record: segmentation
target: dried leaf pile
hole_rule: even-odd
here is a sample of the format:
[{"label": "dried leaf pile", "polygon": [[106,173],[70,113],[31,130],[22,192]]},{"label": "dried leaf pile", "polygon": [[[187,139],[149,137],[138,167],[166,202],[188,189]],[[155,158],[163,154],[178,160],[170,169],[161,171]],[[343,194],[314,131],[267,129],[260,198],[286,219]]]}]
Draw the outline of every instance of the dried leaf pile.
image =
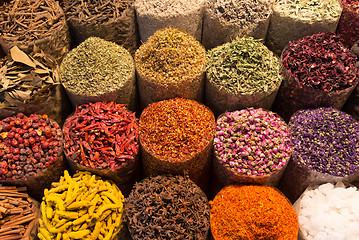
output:
[{"label": "dried leaf pile", "polygon": [[1,36],[8,45],[11,46],[17,45],[21,49],[28,53],[32,52],[34,45],[42,48],[46,52],[60,59],[68,51],[70,40],[63,10],[55,0],[13,0],[8,3],[0,4],[0,28]]},{"label": "dried leaf pile", "polygon": [[179,12],[187,11],[190,9],[195,9],[203,5],[203,0],[202,1],[194,0],[136,0],[136,9],[140,8],[140,11],[144,14],[151,14],[168,15],[172,15]]},{"label": "dried leaf pile", "polygon": [[15,240],[19,239],[28,240],[33,239],[36,234],[38,222],[37,221],[39,214],[39,204],[31,199],[27,193],[23,193],[27,190],[25,187],[0,187],[0,239],[5,240]]},{"label": "dried leaf pile", "polygon": [[126,216],[129,222],[129,229],[133,239],[165,239],[178,240],[189,239],[204,240],[209,229],[209,205],[206,196],[189,178],[180,176],[158,176],[145,179],[135,185],[130,195],[126,200],[125,207]]},{"label": "dried leaf pile", "polygon": [[53,95],[53,90],[56,85],[59,85],[59,80],[56,62],[52,57],[43,53],[43,51],[35,47],[34,51],[31,55],[27,55],[16,46],[11,48],[9,56],[3,64],[0,69],[0,108],[17,111],[19,109],[25,109],[32,106],[26,106],[29,104],[40,104]]}]

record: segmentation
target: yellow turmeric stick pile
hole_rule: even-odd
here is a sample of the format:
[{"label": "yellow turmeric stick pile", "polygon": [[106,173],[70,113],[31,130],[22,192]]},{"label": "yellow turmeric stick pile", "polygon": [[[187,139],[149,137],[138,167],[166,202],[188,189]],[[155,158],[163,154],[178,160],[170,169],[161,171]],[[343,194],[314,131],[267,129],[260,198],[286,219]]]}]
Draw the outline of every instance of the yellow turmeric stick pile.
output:
[{"label": "yellow turmeric stick pile", "polygon": [[112,240],[122,228],[123,217],[122,217],[124,197],[115,184],[102,180],[98,177],[87,172],[78,172],[72,178],[66,170],[59,182],[52,183],[52,188],[49,190],[45,188],[43,200],[41,204],[41,216],[39,220],[40,224],[38,236],[41,240],[60,239],[68,240],[73,239],[99,239]]}]

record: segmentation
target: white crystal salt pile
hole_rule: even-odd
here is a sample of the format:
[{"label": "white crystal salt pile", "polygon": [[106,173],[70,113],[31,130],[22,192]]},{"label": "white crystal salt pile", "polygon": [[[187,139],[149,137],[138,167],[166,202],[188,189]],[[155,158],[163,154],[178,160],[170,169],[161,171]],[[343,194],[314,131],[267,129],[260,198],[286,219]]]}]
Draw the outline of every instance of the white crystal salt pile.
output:
[{"label": "white crystal salt pile", "polygon": [[347,187],[342,183],[333,184],[331,183],[327,183],[313,189],[308,189],[305,191],[294,205],[295,210],[297,211],[300,230],[299,239],[310,240],[350,240],[359,239],[359,190],[355,187]]}]

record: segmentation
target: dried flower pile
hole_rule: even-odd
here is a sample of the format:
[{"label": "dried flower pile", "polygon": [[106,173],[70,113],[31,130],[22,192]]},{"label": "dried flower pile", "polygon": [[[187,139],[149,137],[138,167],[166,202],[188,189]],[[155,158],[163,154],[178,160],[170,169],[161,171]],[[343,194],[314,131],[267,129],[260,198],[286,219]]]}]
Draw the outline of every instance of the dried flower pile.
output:
[{"label": "dried flower pile", "polygon": [[241,174],[258,176],[265,175],[282,168],[286,165],[289,160],[292,150],[289,135],[289,130],[285,122],[277,115],[272,112],[266,111],[262,109],[255,109],[251,108],[233,112],[227,112],[217,120],[214,142],[214,151],[217,158],[223,166]]},{"label": "dried flower pile", "polygon": [[297,41],[291,42],[283,52],[281,57],[284,68],[283,72],[284,78],[275,103],[277,109],[275,109],[279,114],[287,120],[295,112],[301,109],[321,107],[333,107],[341,109],[351,92],[358,83],[359,79],[358,70],[356,67],[356,57],[349,49],[345,48],[336,34],[327,32],[328,33],[320,33],[305,37]]},{"label": "dried flower pile", "polygon": [[248,239],[283,239],[290,240],[297,239],[298,227],[298,222],[297,215],[289,201],[279,192],[273,188],[265,186],[243,186],[231,185],[221,190],[216,196],[213,201],[210,201],[211,209],[211,213],[210,217],[211,223],[211,231],[214,239],[219,240]]},{"label": "dried flower pile", "polygon": [[108,181],[105,181],[98,177],[87,172],[78,172],[72,177],[65,171],[59,182],[53,182],[51,189],[45,189],[45,195],[41,204],[41,216],[39,220],[40,224],[38,236],[40,240],[59,239],[105,239],[110,240],[114,239],[123,226],[123,208],[124,198],[121,192],[116,185]]},{"label": "dried flower pile", "polygon": [[293,146],[293,156],[298,163],[307,167],[315,171],[341,177],[349,175],[359,171],[359,123],[349,115],[332,108],[318,108],[320,109],[298,111],[291,119],[289,123],[291,138]]},{"label": "dried flower pile", "polygon": [[129,223],[129,229],[133,239],[175,239],[179,240],[186,239],[206,239],[209,229],[209,205],[206,195],[189,178],[180,176],[157,176],[144,179],[135,185],[130,195],[126,200],[125,206],[126,206],[125,212]]}]

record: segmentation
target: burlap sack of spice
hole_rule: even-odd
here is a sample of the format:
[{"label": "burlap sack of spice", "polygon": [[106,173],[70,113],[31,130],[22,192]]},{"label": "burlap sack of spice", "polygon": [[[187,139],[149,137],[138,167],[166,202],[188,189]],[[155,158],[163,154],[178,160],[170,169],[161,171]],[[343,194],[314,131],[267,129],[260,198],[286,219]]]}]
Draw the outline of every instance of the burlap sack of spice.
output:
[{"label": "burlap sack of spice", "polygon": [[74,107],[91,102],[114,101],[117,103],[126,104],[130,110],[134,110],[137,106],[136,91],[136,86],[135,65],[132,57],[128,51],[121,46],[111,42],[95,37],[90,37],[79,45],[78,47],[70,51],[61,64],[59,72],[60,80]]},{"label": "burlap sack of spice", "polygon": [[67,25],[65,19],[65,14],[57,1],[53,0],[11,0],[11,1],[0,4],[0,37],[9,47],[16,46],[27,53],[31,53],[35,46],[40,47],[45,52],[55,57],[60,62],[64,55],[69,51],[70,43],[70,38]]},{"label": "burlap sack of spice", "polygon": [[203,46],[191,36],[176,29],[170,28],[158,31],[144,44],[136,51],[135,59],[140,100],[141,107],[144,108],[151,103],[167,99],[178,97],[189,99],[193,99],[197,101],[202,101],[203,97],[206,62],[205,50]]},{"label": "burlap sack of spice", "polygon": [[193,36],[197,41],[201,41],[202,35],[203,9],[204,8],[205,0],[155,0],[137,0],[135,4],[137,20],[141,41],[144,42],[158,30],[168,27],[176,28],[183,32]]},{"label": "burlap sack of spice", "polygon": [[86,1],[74,0],[66,0],[64,9],[69,27],[70,30],[73,35],[74,44],[77,45],[79,44],[89,37],[99,37],[109,41],[114,42],[124,47],[132,54],[134,54],[139,42],[139,40],[135,18],[134,0],[126,0],[104,1],[105,0],[96,1],[84,0]]},{"label": "burlap sack of spice", "polygon": [[[293,0],[284,4],[284,0],[277,0],[273,6],[272,13],[267,35],[266,44],[272,51],[278,55],[280,55],[282,51],[288,43],[306,36],[321,32],[335,32],[342,12],[342,5],[340,0],[328,0],[331,4],[326,3],[324,4],[318,0]],[[301,16],[301,11],[305,11],[299,8],[304,8],[309,13],[305,16]],[[323,11],[331,12],[324,15],[321,15]],[[321,9],[317,10],[317,6],[321,6]],[[290,11],[297,11],[294,13],[290,13]]]},{"label": "burlap sack of spice", "polygon": [[237,37],[244,37],[242,36],[252,37],[258,39],[265,39],[267,34],[268,27],[270,19],[272,1],[263,0],[240,1],[242,0],[208,0],[205,5],[203,25],[203,32],[202,43],[207,50],[231,41]]},{"label": "burlap sack of spice", "polygon": [[[30,177],[24,177],[19,179],[11,180],[0,180],[0,184],[7,186],[23,186],[27,187],[27,191],[29,195],[38,201],[41,202],[44,195],[44,189],[50,188],[52,182],[58,181],[63,174],[63,172],[66,168],[65,162],[62,149],[58,155],[52,163],[47,167],[43,170],[37,173]],[[54,120],[49,120],[52,121]]]},{"label": "burlap sack of spice", "polygon": [[71,110],[71,105],[59,81],[57,62],[49,55],[45,54],[42,50],[35,46],[32,53],[28,56],[16,46],[10,49],[9,54],[2,64],[0,63],[0,80],[1,84],[0,103],[0,118],[5,118],[21,112],[28,116],[32,113],[45,114],[62,125],[67,116]]},{"label": "burlap sack of spice", "polygon": [[294,79],[284,66],[282,72],[283,80],[274,103],[274,110],[279,113],[287,122],[293,114],[297,111],[301,109],[307,109],[321,107],[325,106],[328,107],[333,107],[339,110],[342,108],[351,93],[354,89],[356,85],[350,87],[343,90],[333,91],[328,92],[303,85],[303,86],[296,80]]}]

